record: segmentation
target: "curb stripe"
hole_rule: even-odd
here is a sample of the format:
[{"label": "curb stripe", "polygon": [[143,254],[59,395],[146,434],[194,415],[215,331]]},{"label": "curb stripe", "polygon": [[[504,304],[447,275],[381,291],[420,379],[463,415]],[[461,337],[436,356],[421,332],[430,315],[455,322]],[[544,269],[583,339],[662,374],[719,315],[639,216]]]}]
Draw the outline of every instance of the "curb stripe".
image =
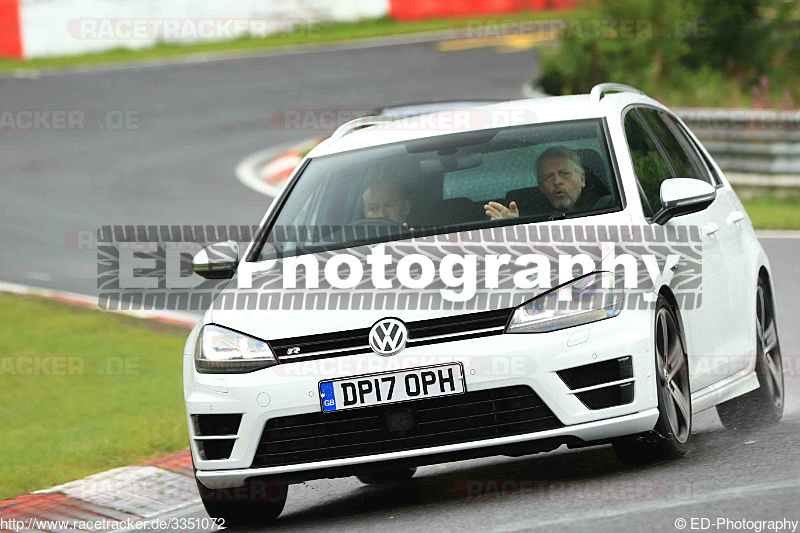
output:
[{"label": "curb stripe", "polygon": [[22,284],[0,281],[0,293],[5,293],[34,296],[60,302],[101,311],[120,314],[167,324],[189,328],[193,328],[200,319],[200,315],[171,311],[121,310],[107,310],[100,307],[98,297],[63,291],[48,289]]}]

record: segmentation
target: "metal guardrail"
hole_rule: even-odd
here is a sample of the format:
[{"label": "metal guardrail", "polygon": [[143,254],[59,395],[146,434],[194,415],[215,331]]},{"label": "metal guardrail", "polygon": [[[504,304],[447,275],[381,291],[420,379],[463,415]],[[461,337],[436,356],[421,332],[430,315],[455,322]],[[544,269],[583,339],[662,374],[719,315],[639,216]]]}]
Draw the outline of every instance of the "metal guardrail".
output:
[{"label": "metal guardrail", "polygon": [[673,110],[688,125],[725,172],[774,175],[800,175],[800,111],[791,111],[683,108]]}]

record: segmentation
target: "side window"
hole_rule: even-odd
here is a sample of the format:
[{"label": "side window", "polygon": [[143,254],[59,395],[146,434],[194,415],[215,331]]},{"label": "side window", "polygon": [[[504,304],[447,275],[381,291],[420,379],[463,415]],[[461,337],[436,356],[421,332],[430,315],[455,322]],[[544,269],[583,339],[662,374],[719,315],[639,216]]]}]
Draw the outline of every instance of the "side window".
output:
[{"label": "side window", "polygon": [[697,158],[689,155],[694,150],[690,143],[670,117],[653,109],[641,108],[637,110],[649,126],[661,145],[665,150],[675,172],[675,177],[699,179],[714,184],[709,175]]},{"label": "side window", "polygon": [[643,201],[645,214],[650,216],[661,209],[660,186],[663,181],[673,177],[670,169],[670,165],[663,157],[658,147],[641,122],[634,111],[629,111],[625,117],[625,132],[635,172],[641,187],[641,191],[648,202]]},{"label": "side window", "polygon": [[706,171],[708,171],[703,174],[710,177],[705,179],[711,184],[717,186],[721,186],[722,184],[719,174],[709,159],[701,149],[696,141],[690,137],[686,130],[687,129],[670,115],[666,115],[665,119],[669,121],[674,127],[677,135],[681,138],[685,139],[691,147],[690,151],[695,154],[702,161]]}]

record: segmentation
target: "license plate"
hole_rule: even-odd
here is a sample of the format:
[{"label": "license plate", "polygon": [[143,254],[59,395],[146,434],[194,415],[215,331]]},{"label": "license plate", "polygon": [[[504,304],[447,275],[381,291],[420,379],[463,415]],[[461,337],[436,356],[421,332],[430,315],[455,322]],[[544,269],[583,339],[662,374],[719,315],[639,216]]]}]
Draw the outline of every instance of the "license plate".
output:
[{"label": "license plate", "polygon": [[450,364],[393,372],[374,374],[321,382],[319,387],[323,412],[330,412],[381,404],[388,404],[433,397],[461,394],[465,392],[463,368],[459,362]]}]

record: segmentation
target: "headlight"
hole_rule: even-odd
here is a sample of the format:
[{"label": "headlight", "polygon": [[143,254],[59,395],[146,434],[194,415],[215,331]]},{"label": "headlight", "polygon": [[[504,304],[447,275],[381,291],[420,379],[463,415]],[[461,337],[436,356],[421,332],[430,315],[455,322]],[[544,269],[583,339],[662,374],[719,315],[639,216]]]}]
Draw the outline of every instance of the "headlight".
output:
[{"label": "headlight", "polygon": [[577,279],[525,303],[516,309],[506,329],[506,333],[544,333],[613,317],[621,312],[624,296],[621,277],[609,272],[598,272]]},{"label": "headlight", "polygon": [[195,365],[198,372],[203,373],[245,373],[269,367],[279,363],[266,342],[214,325],[205,325],[199,335],[195,350]]}]

